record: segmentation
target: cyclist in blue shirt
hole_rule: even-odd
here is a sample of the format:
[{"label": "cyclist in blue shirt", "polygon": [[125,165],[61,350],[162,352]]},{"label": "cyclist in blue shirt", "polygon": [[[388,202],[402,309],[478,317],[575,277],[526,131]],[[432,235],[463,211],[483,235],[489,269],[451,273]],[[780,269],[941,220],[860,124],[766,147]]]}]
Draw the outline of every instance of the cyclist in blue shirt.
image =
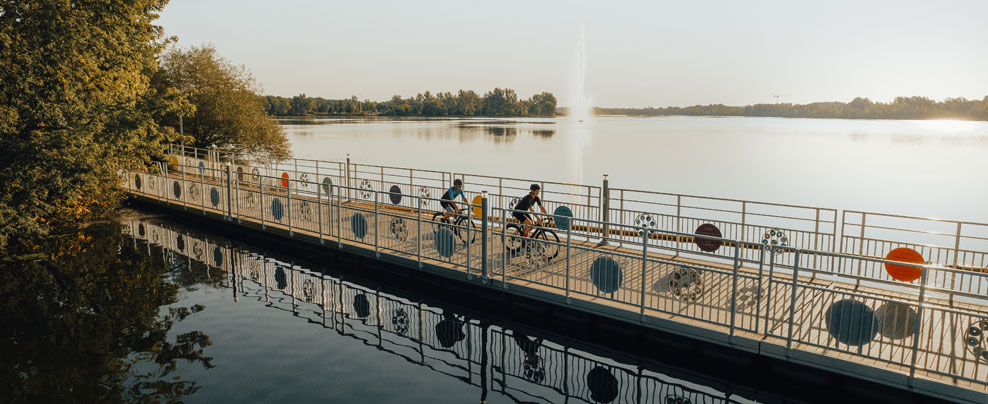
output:
[{"label": "cyclist in blue shirt", "polygon": [[441,196],[440,204],[444,211],[444,220],[448,220],[449,217],[457,212],[457,207],[454,202],[458,196],[464,201],[462,202],[469,204],[465,197],[463,190],[462,179],[455,179],[452,187],[451,187]]}]

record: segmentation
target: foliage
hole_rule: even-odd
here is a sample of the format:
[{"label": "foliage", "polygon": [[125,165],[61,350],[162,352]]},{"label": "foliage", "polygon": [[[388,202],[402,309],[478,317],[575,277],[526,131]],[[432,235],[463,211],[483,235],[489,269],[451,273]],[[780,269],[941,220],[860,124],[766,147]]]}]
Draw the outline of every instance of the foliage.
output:
[{"label": "foliage", "polygon": [[[186,94],[196,109],[194,115],[187,114],[181,117],[185,135],[196,147],[217,147],[238,152],[264,155],[276,159],[282,159],[290,156],[288,141],[280,127],[265,114],[265,100],[257,95],[258,88],[254,79],[246,68],[233,66],[230,62],[219,56],[212,45],[185,49],[171,49],[162,56],[160,73],[154,77],[156,85],[163,87],[174,87]],[[164,123],[177,130],[180,124],[178,115],[170,115]]]},{"label": "foliage", "polygon": [[157,120],[168,112],[190,110],[176,91],[149,86],[149,77],[157,68],[157,57],[165,47],[161,27],[151,24],[168,0],[107,0],[96,2],[76,2],[49,0],[0,0],[0,163],[0,250],[11,236],[38,236],[58,228],[73,225],[111,211],[122,196],[117,189],[117,175],[120,169],[139,169],[163,153],[162,142],[175,138],[172,130],[158,125]]},{"label": "foliage", "polygon": [[327,115],[373,115],[396,116],[541,116],[550,117],[555,115],[557,100],[553,94],[546,92],[536,94],[525,100],[519,100],[514,90],[496,88],[482,97],[473,91],[460,90],[455,94],[444,92],[433,94],[428,91],[406,99],[396,95],[388,101],[376,102],[367,100],[359,101],[356,96],[347,99],[338,99],[310,98],[303,94],[290,98],[274,96],[266,96],[266,110],[270,115],[287,116],[302,116],[318,114]]},{"label": "foliage", "polygon": [[97,223],[72,234],[29,242],[20,239],[10,244],[10,256],[0,261],[0,295],[5,297],[0,307],[0,393],[7,402],[172,402],[199,389],[194,383],[171,375],[180,360],[199,364],[208,368],[213,366],[203,350],[211,344],[209,337],[198,331],[183,333],[170,342],[168,335],[174,323],[203,310],[203,306],[171,307],[163,314],[160,307],[177,303],[178,285],[165,281],[168,268],[164,262],[154,262],[131,240],[122,236],[122,227],[116,223]]},{"label": "foliage", "polygon": [[856,98],[849,103],[835,102],[820,102],[802,105],[786,103],[776,104],[758,104],[740,107],[717,104],[704,106],[653,108],[594,108],[597,114],[643,115],[648,116],[672,115],[707,116],[739,116],[862,119],[949,119],[988,120],[988,95],[982,100],[968,100],[964,98],[948,98],[940,102],[923,97],[896,97],[892,103],[877,103],[865,98]]}]

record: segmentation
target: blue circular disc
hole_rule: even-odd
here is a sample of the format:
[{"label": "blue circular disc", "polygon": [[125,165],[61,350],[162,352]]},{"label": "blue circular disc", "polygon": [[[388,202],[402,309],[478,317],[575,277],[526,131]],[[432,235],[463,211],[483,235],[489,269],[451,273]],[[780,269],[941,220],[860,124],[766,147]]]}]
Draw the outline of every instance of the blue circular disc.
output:
[{"label": "blue circular disc", "polygon": [[332,181],[329,177],[325,177],[322,181],[322,190],[324,195],[332,195],[332,185],[333,185]]},{"label": "blue circular disc", "polygon": [[442,257],[447,258],[451,257],[455,250],[455,242],[453,233],[447,228],[441,228],[436,233],[436,243],[435,245],[438,252]]},{"label": "blue circular disc", "polygon": [[618,289],[622,282],[623,278],[619,263],[609,257],[598,257],[592,263],[590,271],[591,279],[595,286],[603,293],[612,293]]},{"label": "blue circular disc", "polygon": [[218,190],[214,187],[210,189],[210,198],[211,204],[215,207],[219,206],[218,205],[220,200],[220,196]]},{"label": "blue circular disc", "polygon": [[569,207],[563,206],[558,206],[554,211],[554,220],[556,227],[564,231],[568,231],[571,225],[573,213]]},{"label": "blue circular disc", "polygon": [[402,194],[400,188],[396,185],[391,185],[389,192],[389,197],[391,202],[395,205],[399,205],[402,199]]},{"label": "blue circular disc", "polygon": [[861,346],[873,340],[878,333],[879,329],[873,310],[862,303],[851,299],[847,299],[836,302],[830,306],[825,315],[825,320],[830,334],[839,341],[848,345]]},{"label": "blue circular disc", "polygon": [[203,174],[205,169],[205,165],[204,162],[200,161],[198,165],[199,171],[201,176]]},{"label": "blue circular disc", "polygon": [[915,334],[918,320],[918,313],[909,304],[891,301],[883,304],[875,310],[875,320],[878,327],[878,333],[887,338],[894,339],[903,339]]},{"label": "blue circular disc", "polygon": [[223,257],[221,249],[218,247],[214,247],[214,251],[213,253],[214,257],[214,262],[216,266],[222,266],[223,262]]},{"label": "blue circular disc", "polygon": [[181,186],[178,181],[174,181],[173,184],[173,193],[176,198],[180,198],[182,190]]},{"label": "blue circular disc", "polygon": [[351,218],[351,226],[353,234],[358,238],[364,238],[367,232],[367,221],[361,213],[355,213]]},{"label": "blue circular disc", "polygon": [[288,286],[286,274],[284,270],[281,266],[277,266],[274,276],[276,283],[277,289],[284,289]]},{"label": "blue circular disc", "polygon": [[591,397],[595,402],[602,403],[608,403],[614,401],[617,397],[619,392],[618,381],[611,372],[601,366],[597,366],[589,372],[586,377],[587,386],[591,393]]},{"label": "blue circular disc", "polygon": [[143,222],[138,226],[138,232],[139,236],[144,236],[146,232]]},{"label": "blue circular disc", "polygon": [[178,235],[176,241],[176,247],[177,247],[179,251],[184,251],[184,245],[185,247],[184,239],[182,235]]},{"label": "blue circular disc", "polygon": [[284,212],[283,205],[279,199],[276,198],[272,200],[271,207],[272,215],[274,219],[279,221],[283,218]]},{"label": "blue circular disc", "polygon": [[135,174],[135,175],[134,179],[136,188],[139,190],[141,189],[142,182],[139,174]]}]

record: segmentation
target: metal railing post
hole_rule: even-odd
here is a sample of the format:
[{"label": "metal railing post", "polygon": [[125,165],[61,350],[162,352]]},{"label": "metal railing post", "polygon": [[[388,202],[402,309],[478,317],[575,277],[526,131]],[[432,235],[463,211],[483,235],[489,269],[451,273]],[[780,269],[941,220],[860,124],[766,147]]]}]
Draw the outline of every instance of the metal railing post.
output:
[{"label": "metal railing post", "polygon": [[318,181],[318,174],[316,175],[317,203],[317,223],[320,245],[324,245],[323,232],[322,210],[321,195],[321,191],[322,185]]},{"label": "metal railing post", "polygon": [[787,339],[786,352],[787,359],[791,355],[792,339],[795,314],[795,307],[797,295],[798,276],[798,272],[800,264],[800,250],[796,248],[794,255],[793,273],[792,274],[791,298],[789,311],[790,315]]},{"label": "metal railing post", "polygon": [[351,201],[350,180],[350,166],[351,164],[350,159],[350,155],[348,152],[346,160],[346,171],[345,169],[346,178],[345,185],[347,189],[347,202]]},{"label": "metal railing post", "polygon": [[506,274],[507,248],[506,243],[506,218],[508,210],[502,208],[501,215],[501,252],[502,258],[501,262],[502,278],[502,288],[507,289]]},{"label": "metal railing post", "polygon": [[336,198],[336,203],[337,213],[336,217],[337,225],[337,233],[338,247],[342,250],[342,213],[341,209],[342,201],[342,196],[340,192],[339,193],[340,186],[336,185],[337,189]]},{"label": "metal railing post", "polygon": [[928,274],[927,268],[922,268],[921,276],[920,291],[917,301],[917,315],[912,352],[912,356],[910,366],[909,383],[907,384],[911,387],[915,378],[916,366],[918,358],[919,340],[923,322],[924,306],[923,302],[925,298],[925,294]]},{"label": "metal railing post", "polygon": [[258,181],[259,187],[260,198],[259,207],[262,227],[262,230],[266,230],[265,218],[264,209],[264,192],[263,177]]},{"label": "metal railing post", "polygon": [[234,199],[237,201],[236,206],[237,219],[238,223],[242,223],[242,218],[239,212],[239,201],[240,197],[239,190],[239,186],[240,180],[238,175],[238,180],[236,181],[235,190],[237,196],[238,197]]},{"label": "metal railing post", "polygon": [[735,333],[736,307],[737,290],[740,260],[739,259],[741,245],[739,241],[735,241],[735,250],[733,267],[732,282],[731,303],[730,326],[730,336],[733,337]]},{"label": "metal railing post", "polygon": [[205,199],[204,176],[204,171],[200,170],[200,203],[203,216],[207,215],[206,214],[205,205]]},{"label": "metal railing post", "polygon": [[227,189],[227,215],[226,220],[231,221],[232,219],[232,177],[231,164],[226,164]]},{"label": "metal railing post", "polygon": [[647,267],[647,241],[649,237],[649,229],[644,225],[641,227],[642,231],[642,256],[641,279],[640,302],[640,321],[645,322],[644,312],[645,306],[645,283]]},{"label": "metal railing post", "polygon": [[380,257],[379,246],[379,191],[374,190],[374,195],[374,234],[375,257]]},{"label": "metal railing post", "polygon": [[482,236],[481,245],[481,274],[483,282],[487,282],[489,278],[488,269],[488,259],[487,261],[488,253],[488,194],[486,190],[482,191],[481,206],[481,218],[482,222],[481,227]]},{"label": "metal railing post", "polygon": [[288,180],[286,189],[287,193],[287,217],[289,232],[290,237],[293,237],[294,233],[293,231],[292,214],[292,198],[291,194],[292,186],[292,180]]},{"label": "metal railing post", "polygon": [[417,196],[418,205],[417,206],[417,241],[416,245],[417,251],[417,259],[418,267],[422,269],[422,216],[423,196]]},{"label": "metal railing post", "polygon": [[609,211],[610,199],[608,174],[603,174],[601,206],[602,204],[602,225],[601,240],[598,246],[603,246],[608,244],[609,232]]},{"label": "metal railing post", "polygon": [[471,268],[471,252],[472,242],[471,235],[473,206],[472,202],[467,204],[468,210],[467,214],[466,229],[466,238],[465,243],[467,251],[466,252],[466,269],[467,276],[468,280]]},{"label": "metal railing post", "polygon": [[570,259],[571,255],[571,231],[573,226],[573,222],[571,218],[570,226],[567,227],[566,240],[566,263],[565,294],[567,304],[569,303],[570,295],[570,285],[571,263]]}]

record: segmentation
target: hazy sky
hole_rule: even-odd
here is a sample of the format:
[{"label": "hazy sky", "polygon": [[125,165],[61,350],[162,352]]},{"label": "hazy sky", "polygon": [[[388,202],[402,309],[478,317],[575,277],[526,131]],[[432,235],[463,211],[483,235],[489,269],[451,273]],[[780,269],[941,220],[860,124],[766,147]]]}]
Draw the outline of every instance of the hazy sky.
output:
[{"label": "hazy sky", "polygon": [[181,47],[211,43],[232,63],[249,67],[267,94],[289,96],[303,93],[312,96],[385,100],[396,94],[408,96],[425,91],[455,91],[462,88],[485,92],[495,87],[514,88],[522,98],[543,91],[553,92],[565,106],[573,95],[578,69],[578,39],[581,23],[585,31],[586,93],[597,106],[660,106],[722,103],[735,105],[774,101],[775,94],[784,102],[847,101],[858,95],[885,102],[899,95],[981,98],[988,94],[988,1],[689,1],[433,1],[171,0],[159,19],[167,34],[178,36]]}]

